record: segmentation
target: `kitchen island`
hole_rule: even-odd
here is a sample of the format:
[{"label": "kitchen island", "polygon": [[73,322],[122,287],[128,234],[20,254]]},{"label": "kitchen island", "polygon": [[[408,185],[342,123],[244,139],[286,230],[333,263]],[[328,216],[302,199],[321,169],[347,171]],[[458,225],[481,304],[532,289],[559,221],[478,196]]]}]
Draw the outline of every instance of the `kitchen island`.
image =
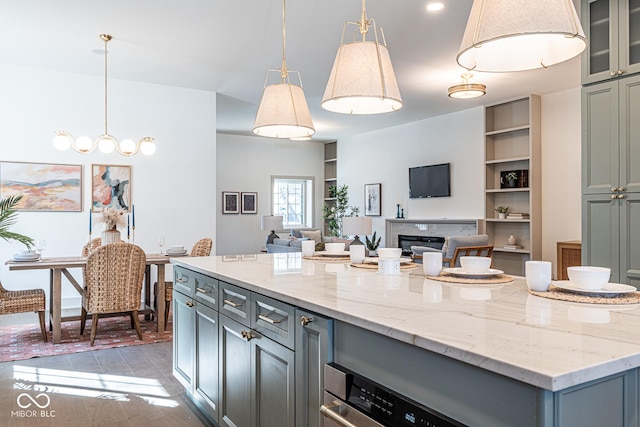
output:
[{"label": "kitchen island", "polygon": [[352,267],[347,264],[304,260],[299,253],[172,259],[177,266],[265,297],[333,319],[331,359],[341,364],[467,425],[539,425],[552,426],[575,425],[639,425],[638,368],[640,364],[640,308],[636,306],[599,306],[551,300],[530,295],[521,277],[502,285],[466,285],[425,279],[420,268],[394,276]]}]

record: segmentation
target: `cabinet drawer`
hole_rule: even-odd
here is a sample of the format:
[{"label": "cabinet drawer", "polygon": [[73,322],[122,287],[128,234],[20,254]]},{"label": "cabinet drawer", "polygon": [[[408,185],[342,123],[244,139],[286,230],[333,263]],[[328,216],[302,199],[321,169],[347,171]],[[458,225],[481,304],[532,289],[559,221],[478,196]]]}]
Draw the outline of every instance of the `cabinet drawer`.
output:
[{"label": "cabinet drawer", "polygon": [[253,292],[252,299],[252,318],[251,327],[255,330],[281,344],[291,349],[294,349],[295,332],[294,319],[295,321],[294,307],[287,304]]},{"label": "cabinet drawer", "polygon": [[225,282],[219,282],[219,311],[229,317],[237,321],[246,326],[250,326],[250,298],[251,292],[241,288]]},{"label": "cabinet drawer", "polygon": [[194,297],[195,293],[195,281],[196,273],[183,267],[178,266],[174,266],[174,289],[189,297]]},{"label": "cabinet drawer", "polygon": [[197,301],[216,311],[218,308],[218,293],[219,284],[218,280],[199,273],[194,273],[194,279],[195,297]]}]

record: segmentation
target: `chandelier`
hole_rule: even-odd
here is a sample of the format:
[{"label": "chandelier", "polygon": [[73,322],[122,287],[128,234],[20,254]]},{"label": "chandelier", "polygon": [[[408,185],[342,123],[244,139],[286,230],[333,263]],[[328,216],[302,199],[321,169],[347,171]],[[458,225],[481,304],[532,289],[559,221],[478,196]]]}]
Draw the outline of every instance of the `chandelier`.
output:
[{"label": "chandelier", "polygon": [[108,133],[108,55],[107,44],[113,37],[107,34],[100,34],[100,38],[104,41],[104,134],[93,140],[85,135],[74,139],[71,134],[63,130],[56,131],[53,140],[54,147],[61,151],[66,150],[71,147],[80,154],[88,154],[92,152],[97,148],[104,153],[110,153],[116,150],[122,155],[129,157],[135,155],[139,151],[146,155],[150,155],[154,153],[156,149],[155,143],[153,137],[143,137],[137,143],[130,139],[125,139],[119,142],[113,136]]},{"label": "chandelier", "polygon": [[[361,19],[357,22],[346,22],[343,27],[342,38],[324,94],[321,105],[324,109],[334,112],[348,114],[374,114],[397,111],[402,108],[403,104],[383,32],[381,27],[376,26],[374,18],[367,18],[365,0],[362,0]],[[344,37],[348,24],[357,26],[352,41],[345,43]],[[373,35],[373,40],[366,40],[370,28]]]},{"label": "chandelier", "polygon": [[[278,138],[296,138],[309,139],[315,132],[313,124],[304,93],[299,72],[288,70],[286,64],[286,0],[283,0],[282,23],[282,64],[280,70],[268,70],[265,82],[263,95],[254,121],[253,133],[259,136]],[[268,85],[267,82],[269,75],[274,72],[279,73],[280,83]],[[299,85],[292,84],[289,76],[290,72],[298,75]]]}]

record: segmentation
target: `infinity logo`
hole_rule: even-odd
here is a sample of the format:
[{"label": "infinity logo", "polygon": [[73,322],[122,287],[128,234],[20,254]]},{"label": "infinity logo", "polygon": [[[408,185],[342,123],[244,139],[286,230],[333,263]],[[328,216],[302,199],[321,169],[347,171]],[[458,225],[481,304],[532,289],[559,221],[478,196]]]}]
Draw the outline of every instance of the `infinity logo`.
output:
[{"label": "infinity logo", "polygon": [[[27,393],[23,393],[18,396],[16,401],[19,406],[24,409],[29,408],[33,404],[39,408],[43,409],[48,407],[50,403],[50,399],[48,395],[44,393],[38,394],[35,399]],[[36,399],[47,403],[40,404]],[[26,404],[21,403],[26,399],[28,400]]]}]

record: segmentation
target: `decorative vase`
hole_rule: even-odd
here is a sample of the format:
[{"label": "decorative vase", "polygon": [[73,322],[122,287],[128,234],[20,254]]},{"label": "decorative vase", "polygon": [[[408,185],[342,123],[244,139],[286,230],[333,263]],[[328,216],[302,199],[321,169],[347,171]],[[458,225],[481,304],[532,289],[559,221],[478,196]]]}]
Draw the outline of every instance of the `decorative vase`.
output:
[{"label": "decorative vase", "polygon": [[515,245],[516,243],[516,237],[514,235],[510,235],[507,241],[509,245]]},{"label": "decorative vase", "polygon": [[121,232],[116,229],[110,229],[108,230],[104,230],[102,233],[101,240],[101,244],[104,245],[111,243],[116,243],[121,241]]},{"label": "decorative vase", "polygon": [[500,212],[498,214],[498,218],[501,219],[506,219],[506,213]]}]

